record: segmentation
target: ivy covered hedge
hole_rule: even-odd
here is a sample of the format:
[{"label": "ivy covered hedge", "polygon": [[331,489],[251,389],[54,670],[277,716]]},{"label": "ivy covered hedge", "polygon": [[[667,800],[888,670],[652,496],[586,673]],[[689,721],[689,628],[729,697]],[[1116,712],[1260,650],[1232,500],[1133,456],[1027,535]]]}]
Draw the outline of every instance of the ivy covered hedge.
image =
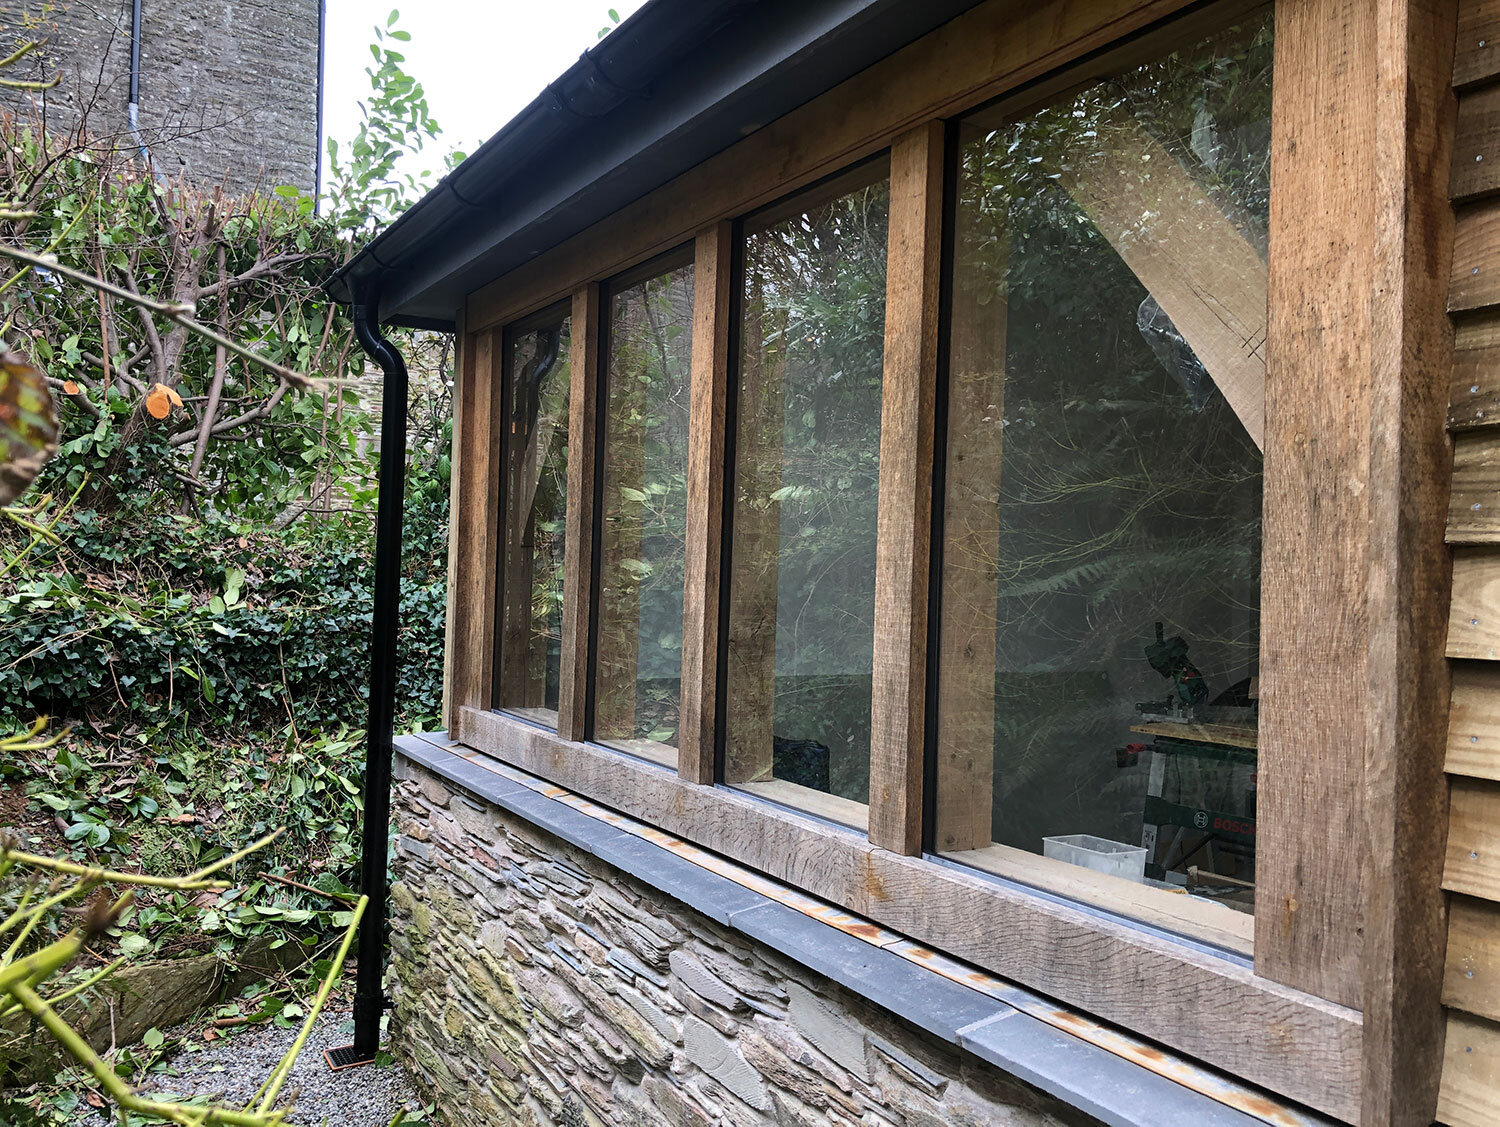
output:
[{"label": "ivy covered hedge", "polygon": [[[40,546],[0,588],[0,723],[24,727],[38,714],[67,719],[95,732],[190,723],[208,740],[291,724],[301,728],[362,727],[366,719],[373,558],[367,514],[329,522],[303,520],[283,530],[161,510],[150,496],[111,511],[75,509],[54,529],[59,543]],[[409,492],[401,612],[399,722],[430,727],[440,707],[446,560],[446,479],[434,471],[414,482]]]}]

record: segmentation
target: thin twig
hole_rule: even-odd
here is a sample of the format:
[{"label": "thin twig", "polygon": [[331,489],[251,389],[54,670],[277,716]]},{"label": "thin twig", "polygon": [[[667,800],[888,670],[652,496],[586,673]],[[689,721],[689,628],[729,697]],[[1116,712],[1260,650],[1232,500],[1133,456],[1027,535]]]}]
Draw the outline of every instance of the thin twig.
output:
[{"label": "thin twig", "polygon": [[334,900],[353,905],[357,903],[357,898],[339,893],[328,891],[284,877],[266,872],[260,872],[259,878],[267,880]]}]

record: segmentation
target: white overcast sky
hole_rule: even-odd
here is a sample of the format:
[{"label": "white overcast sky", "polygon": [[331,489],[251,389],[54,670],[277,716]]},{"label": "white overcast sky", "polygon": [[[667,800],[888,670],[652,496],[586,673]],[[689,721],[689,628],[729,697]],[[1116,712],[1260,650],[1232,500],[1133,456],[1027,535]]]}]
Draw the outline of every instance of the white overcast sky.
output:
[{"label": "white overcast sky", "polygon": [[[326,0],[324,102],[324,135],[337,138],[342,147],[355,133],[361,116],[358,104],[370,91],[365,68],[374,62],[369,50],[374,24],[383,27],[392,8],[401,11],[397,26],[412,34],[410,43],[391,45],[406,56],[405,71],[424,85],[431,114],[443,129],[442,151],[457,147],[470,154],[598,40],[598,31],[609,22],[608,11],[613,8],[623,21],[645,0],[408,0]],[[420,166],[440,169],[441,153],[426,152]]]}]

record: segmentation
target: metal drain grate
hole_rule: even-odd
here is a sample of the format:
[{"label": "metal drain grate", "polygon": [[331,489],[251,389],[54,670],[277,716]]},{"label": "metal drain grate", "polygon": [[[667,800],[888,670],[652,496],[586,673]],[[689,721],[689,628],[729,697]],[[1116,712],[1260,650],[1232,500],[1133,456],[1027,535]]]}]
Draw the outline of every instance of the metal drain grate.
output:
[{"label": "metal drain grate", "polygon": [[365,1056],[359,1053],[352,1044],[351,1045],[325,1050],[323,1055],[331,1071],[336,1072],[361,1066],[373,1062],[373,1056]]}]

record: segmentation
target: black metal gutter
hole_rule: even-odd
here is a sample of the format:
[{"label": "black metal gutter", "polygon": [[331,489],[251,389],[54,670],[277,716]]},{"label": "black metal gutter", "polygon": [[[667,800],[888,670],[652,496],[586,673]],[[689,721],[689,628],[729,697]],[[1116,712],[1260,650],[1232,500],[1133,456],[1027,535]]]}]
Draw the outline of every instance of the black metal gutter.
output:
[{"label": "black metal gutter", "polygon": [[976,0],[651,0],[591,50],[327,282],[334,299],[347,303],[361,281],[380,279],[383,321],[447,329],[467,293],[562,241],[973,6]]},{"label": "black metal gutter", "polygon": [[381,1018],[385,1007],[383,984],[388,907],[387,864],[396,679],[405,475],[408,377],[405,362],[396,347],[381,334],[376,318],[377,294],[364,291],[353,309],[354,330],[362,348],[383,369],[374,586],[371,631],[371,662],[365,774],[364,778],[361,877],[360,890],[370,898],[358,936],[357,982],[354,1003],[355,1034],[352,1050],[341,1050],[340,1065],[372,1060],[379,1046]]}]

